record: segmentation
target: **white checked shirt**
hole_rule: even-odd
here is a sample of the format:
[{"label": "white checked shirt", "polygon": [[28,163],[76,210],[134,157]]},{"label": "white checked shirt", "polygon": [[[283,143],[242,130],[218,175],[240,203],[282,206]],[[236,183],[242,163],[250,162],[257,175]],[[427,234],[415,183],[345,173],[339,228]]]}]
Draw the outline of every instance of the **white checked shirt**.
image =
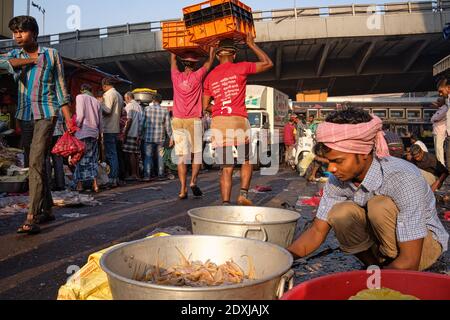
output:
[{"label": "white checked shirt", "polygon": [[366,207],[369,200],[376,196],[385,196],[391,198],[400,210],[397,220],[397,238],[400,243],[421,239],[427,236],[428,230],[432,232],[433,236],[442,246],[444,252],[448,250],[448,244],[449,236],[437,215],[435,196],[419,171],[413,164],[394,157],[388,157],[381,160],[375,158],[369,172],[358,189],[353,183],[343,182],[332,176],[324,189],[324,194],[318,211],[317,218],[324,221],[328,221],[328,214],[335,205],[347,201],[351,201],[362,207]]}]

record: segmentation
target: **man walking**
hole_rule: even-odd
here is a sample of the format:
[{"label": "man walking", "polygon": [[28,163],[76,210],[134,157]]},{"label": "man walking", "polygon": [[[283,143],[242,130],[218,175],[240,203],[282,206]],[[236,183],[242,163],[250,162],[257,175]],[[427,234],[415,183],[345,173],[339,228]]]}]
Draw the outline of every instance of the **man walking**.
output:
[{"label": "man walking", "polygon": [[181,59],[184,71],[179,71],[177,63],[177,58],[173,53],[171,56],[171,75],[174,93],[174,105],[172,125],[173,129],[173,136],[175,144],[175,153],[178,158],[178,173],[181,185],[181,190],[179,196],[181,200],[187,199],[188,195],[187,182],[187,163],[192,162],[192,175],[190,183],[190,187],[195,197],[200,197],[204,194],[197,185],[197,179],[202,165],[203,137],[202,107],[203,85],[203,80],[210,69],[214,59],[214,48],[211,48],[209,58],[200,69],[195,70],[196,65],[199,61],[197,57],[193,54],[189,54]]},{"label": "man walking", "polygon": [[444,98],[440,97],[434,104],[434,106],[439,109],[433,116],[431,120],[433,124],[433,132],[436,156],[439,162],[445,166],[444,145],[447,133],[446,131],[447,127],[447,114],[449,109]]},{"label": "man walking", "polygon": [[253,173],[253,167],[250,161],[250,126],[245,103],[247,79],[248,75],[261,73],[269,70],[273,67],[273,63],[266,53],[257,46],[252,35],[248,35],[246,43],[260,61],[256,63],[247,62],[235,63],[237,48],[232,39],[225,39],[221,41],[215,54],[220,64],[207,77],[204,84],[204,91],[203,106],[205,110],[211,108],[211,99],[214,99],[212,127],[213,144],[216,148],[216,155],[221,159],[217,161],[223,165],[220,185],[223,204],[230,205],[232,186],[232,177],[235,163],[233,153],[237,147],[241,165],[241,186],[240,195],[237,201],[238,205],[251,206],[252,202],[247,198]]},{"label": "man walking", "polygon": [[285,153],[285,161],[288,166],[291,166],[295,156],[294,157],[293,151],[296,143],[295,126],[293,117],[291,117],[288,123],[285,125],[284,130],[284,143],[286,148]]},{"label": "man walking", "polygon": [[132,92],[128,92],[124,95],[126,104],[125,110],[127,114],[127,121],[124,130],[124,139],[123,152],[125,153],[128,164],[127,180],[131,181],[135,181],[139,179],[139,165],[140,143],[142,124],[144,117],[141,106],[134,100],[134,95]]},{"label": "man walking", "polygon": [[104,146],[106,155],[106,159],[111,169],[110,175],[109,175],[111,187],[118,187],[119,183],[119,163],[117,147],[118,143],[118,138],[120,131],[120,119],[124,104],[123,98],[120,94],[114,87],[114,81],[108,78],[102,79],[102,86],[104,93],[102,104],[104,129]]},{"label": "man walking", "polygon": [[26,221],[17,232],[21,234],[36,234],[40,232],[39,224],[55,220],[52,210],[53,204],[49,181],[46,170],[46,159],[49,153],[58,110],[62,110],[69,132],[74,133],[69,106],[70,98],[65,84],[62,60],[60,54],[55,49],[38,46],[37,40],[39,33],[39,28],[35,18],[28,16],[20,16],[12,19],[9,23],[9,29],[13,32],[15,40],[20,49],[15,49],[6,54],[0,56],[0,71],[9,73],[13,75],[18,84],[18,103],[16,117],[20,122],[22,127],[34,127],[29,159],[29,172],[30,198],[29,209]]},{"label": "man walking", "polygon": [[[145,120],[144,118],[142,130],[144,136],[143,141],[145,145],[144,174],[144,181],[149,182],[152,177],[152,172],[156,163],[156,167],[158,170],[158,179],[162,181],[165,177],[165,169],[163,155],[164,157],[164,144],[168,136],[170,140],[169,148],[173,147],[172,131],[171,122],[169,111],[165,108],[161,107],[162,97],[158,94],[157,94],[152,105],[146,107],[144,114]],[[157,161],[153,161],[156,157]]]},{"label": "man walking", "polygon": [[[445,102],[447,106],[450,106],[450,101],[449,97],[450,91],[450,84],[449,84],[447,79],[442,79],[438,84],[438,86],[437,86],[440,97],[444,98]],[[446,151],[446,164],[448,169],[450,166],[450,107],[447,116],[446,124],[447,126],[447,130],[446,146],[447,144]]]}]

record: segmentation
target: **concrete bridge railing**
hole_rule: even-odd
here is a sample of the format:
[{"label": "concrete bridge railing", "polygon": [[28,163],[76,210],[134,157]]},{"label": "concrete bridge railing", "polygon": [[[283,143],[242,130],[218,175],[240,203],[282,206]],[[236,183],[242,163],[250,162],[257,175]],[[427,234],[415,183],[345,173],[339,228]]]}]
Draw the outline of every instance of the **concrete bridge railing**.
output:
[{"label": "concrete bridge railing", "polygon": [[[378,5],[357,4],[322,7],[296,8],[265,11],[254,11],[253,15],[255,22],[271,22],[279,23],[285,20],[296,19],[304,20],[310,18],[318,18],[341,17],[352,16],[359,17],[373,15],[383,15],[429,13],[450,12],[450,0],[442,0],[440,1],[429,1],[409,2],[393,3]],[[155,32],[161,30],[162,22],[167,21],[172,21],[177,19],[158,21],[130,24],[83,30],[78,30],[71,32],[47,35],[39,37],[39,43],[43,45],[55,45],[78,41],[108,38],[147,32]],[[14,47],[14,40],[0,40],[0,50],[4,51]]]}]

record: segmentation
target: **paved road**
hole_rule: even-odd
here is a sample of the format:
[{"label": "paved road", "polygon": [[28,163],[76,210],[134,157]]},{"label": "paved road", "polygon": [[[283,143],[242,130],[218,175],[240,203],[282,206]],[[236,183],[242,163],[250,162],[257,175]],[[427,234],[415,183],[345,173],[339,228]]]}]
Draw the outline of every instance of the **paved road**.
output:
[{"label": "paved road", "polygon": [[[57,296],[58,289],[65,283],[69,275],[67,271],[70,266],[83,266],[90,254],[119,243],[141,239],[158,229],[162,229],[177,226],[190,229],[190,220],[187,214],[188,209],[220,204],[219,188],[218,183],[219,175],[218,171],[211,171],[201,175],[201,186],[205,193],[204,199],[181,201],[177,200],[178,186],[176,181],[132,185],[103,193],[96,198],[103,204],[98,207],[68,208],[56,210],[57,222],[44,227],[42,234],[32,237],[15,235],[14,231],[23,221],[24,215],[9,217],[0,217],[0,300],[27,299],[54,300]],[[284,204],[295,205],[299,196],[311,197],[319,190],[320,185],[307,183],[290,171],[283,170],[274,176],[265,176],[255,175],[252,185],[270,185],[274,190],[268,193],[251,195],[256,205],[279,208]],[[356,270],[362,267],[355,257],[344,255],[338,248],[338,244],[333,234],[331,234],[319,251],[332,251],[324,255],[320,255],[294,265],[297,283],[332,273]],[[310,207],[296,207],[303,214],[299,226],[299,231],[314,218],[315,209]],[[450,254],[448,251],[432,271],[442,273],[450,274]],[[87,216],[77,219],[63,218],[63,215],[77,213]],[[234,178],[234,200],[239,192],[239,179]],[[441,218],[444,211],[449,209],[440,206],[439,211]],[[450,232],[450,222],[444,223]]]},{"label": "paved road", "polygon": [[[56,209],[57,222],[44,227],[42,234],[34,237],[16,235],[14,232],[23,220],[25,215],[10,217],[0,217],[0,299],[55,299],[60,286],[64,284],[68,277],[67,270],[72,265],[83,266],[90,254],[118,243],[141,239],[156,229],[174,226],[190,228],[190,221],[186,211],[193,208],[220,204],[218,180],[218,171],[210,171],[202,175],[201,182],[205,195],[204,199],[183,201],[177,200],[178,186],[176,181],[132,185],[103,193],[97,197],[103,206],[93,207]],[[297,178],[291,171],[283,171],[275,176],[264,177],[256,174],[253,185],[271,185],[274,191],[266,194],[252,194],[255,204],[278,208],[286,200],[294,205],[300,192],[306,195],[313,195],[317,190],[317,186],[307,187],[303,179]],[[62,215],[71,213],[85,214],[88,216],[78,219],[63,218]],[[234,186],[235,200],[239,191],[239,181],[236,177]],[[161,186],[161,191],[148,189]]]}]

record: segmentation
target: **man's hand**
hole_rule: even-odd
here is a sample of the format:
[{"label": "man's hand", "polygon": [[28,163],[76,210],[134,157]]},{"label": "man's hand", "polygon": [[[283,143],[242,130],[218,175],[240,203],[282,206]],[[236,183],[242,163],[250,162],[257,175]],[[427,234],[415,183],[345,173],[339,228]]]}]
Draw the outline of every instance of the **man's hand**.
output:
[{"label": "man's hand", "polygon": [[74,135],[78,130],[79,132],[79,128],[72,122],[74,121],[66,121],[67,130],[70,135]]},{"label": "man's hand", "polygon": [[246,40],[247,45],[250,47],[254,47],[255,45],[255,39],[252,33],[249,32],[247,35]]},{"label": "man's hand", "polygon": [[439,190],[440,185],[440,181],[439,180],[437,181],[431,186],[431,190],[434,192],[437,192],[435,191]]},{"label": "man's hand", "polygon": [[36,65],[38,62],[38,58],[30,58],[28,59],[10,59],[9,62],[14,69],[21,68],[30,65]]},{"label": "man's hand", "polygon": [[169,144],[169,148],[173,148],[175,144],[173,138],[171,138]]}]

